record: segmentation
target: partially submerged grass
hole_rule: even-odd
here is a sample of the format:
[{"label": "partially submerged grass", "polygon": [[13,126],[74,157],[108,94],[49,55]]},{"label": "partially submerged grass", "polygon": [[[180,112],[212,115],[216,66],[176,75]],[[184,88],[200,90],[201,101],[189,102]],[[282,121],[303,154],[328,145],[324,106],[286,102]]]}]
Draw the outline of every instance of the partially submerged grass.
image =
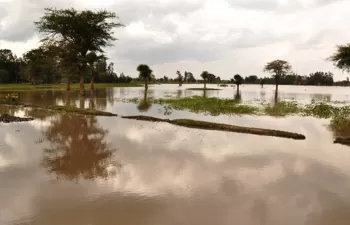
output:
[{"label": "partially submerged grass", "polygon": [[57,111],[63,111],[69,113],[73,113],[85,115],[103,116],[107,116],[111,117],[116,116],[118,115],[113,113],[91,109],[82,109],[78,108],[75,106],[63,106],[56,105],[52,106],[44,107],[47,109]]},{"label": "partially submerged grass", "polygon": [[217,90],[221,90],[223,89],[211,88],[188,88],[185,90],[195,90],[204,91]]},{"label": "partially submerged grass", "polygon": [[[42,84],[38,85],[24,84],[0,84],[0,91],[32,91],[53,90],[65,90],[66,88],[66,84]],[[141,83],[135,83],[131,82],[133,83],[97,83],[95,84],[95,88],[120,87],[140,87],[144,85]],[[71,84],[71,90],[76,90],[80,88],[79,84]],[[88,90],[90,86],[88,85],[90,84],[85,84],[86,91],[87,90]]]},{"label": "partially submerged grass", "polygon": [[226,124],[216,123],[186,119],[177,119],[171,120],[145,116],[125,116],[121,118],[140,120],[155,122],[166,122],[175,125],[191,128],[222,131],[231,132],[243,133],[259,135],[294,139],[299,140],[304,140],[305,136],[301,134],[284,131],[267,129],[259,128],[245,127]]},{"label": "partially submerged grass", "polygon": [[21,122],[25,122],[35,120],[32,118],[26,118],[18,117],[7,114],[3,114],[1,115],[0,116],[0,122],[4,123]]},{"label": "partially submerged grass", "polygon": [[[221,115],[266,115],[278,117],[282,117],[290,115],[309,116],[320,118],[331,118],[338,115],[350,115],[350,106],[336,106],[320,102],[313,103],[305,105],[300,104],[294,101],[283,101],[275,104],[262,102],[257,105],[247,104],[242,103],[233,99],[226,99],[211,97],[191,96],[193,97],[179,98],[168,98],[152,99],[153,103],[166,106],[169,111],[174,110],[187,110],[194,113],[207,113],[214,116]],[[129,102],[136,103],[140,100],[137,97],[132,99],[123,99],[123,102]]]},{"label": "partially submerged grass", "polygon": [[12,107],[29,107],[35,109],[46,110],[50,110],[58,112],[74,113],[84,115],[104,116],[109,116],[109,117],[113,116],[117,116],[118,115],[113,113],[91,109],[80,109],[73,105],[63,106],[59,105],[47,106],[40,106],[28,104],[24,104],[13,102],[15,103],[8,103],[0,102],[1,105]]},{"label": "partially submerged grass", "polygon": [[159,99],[153,100],[155,104],[167,105],[176,110],[188,110],[192,112],[199,113],[209,113],[210,115],[231,114],[258,114],[259,108],[253,106],[245,105],[241,104],[233,99],[208,98],[197,96],[182,98],[179,99],[175,98]]}]

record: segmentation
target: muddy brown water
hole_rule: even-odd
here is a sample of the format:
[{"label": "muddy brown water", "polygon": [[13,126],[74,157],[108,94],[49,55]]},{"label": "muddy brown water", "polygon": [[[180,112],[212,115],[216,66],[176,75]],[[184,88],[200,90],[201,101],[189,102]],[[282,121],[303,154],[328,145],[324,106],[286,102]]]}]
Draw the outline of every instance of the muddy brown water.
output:
[{"label": "muddy brown water", "polygon": [[[35,112],[11,109],[8,114],[23,116],[31,113],[39,116],[33,121],[21,123],[0,124],[0,225],[10,225],[83,225],[194,224],[207,225],[218,224],[267,225],[294,224],[317,225],[350,225],[350,147],[332,143],[334,134],[329,128],[329,120],[294,116],[283,118],[243,116],[214,116],[177,111],[165,116],[161,108],[153,105],[148,110],[140,112],[136,104],[112,102],[114,97],[120,97],[121,89],[104,89],[96,94],[95,105],[104,110],[127,115],[144,114],[168,118],[191,118],[242,125],[286,130],[305,134],[308,139],[301,141],[252,135],[190,129],[167,124],[128,120],[120,118],[88,117],[69,114],[48,115]],[[124,89],[125,97],[142,97],[142,90],[136,88]],[[43,97],[41,101],[28,92],[27,100],[34,104],[47,101],[50,97]],[[346,92],[339,91],[337,99],[344,101],[348,99]],[[60,97],[52,97],[49,103],[64,103]],[[79,104],[79,98],[72,95],[71,101]],[[165,94],[155,88],[153,95]],[[89,103],[88,97],[84,102]]]}]

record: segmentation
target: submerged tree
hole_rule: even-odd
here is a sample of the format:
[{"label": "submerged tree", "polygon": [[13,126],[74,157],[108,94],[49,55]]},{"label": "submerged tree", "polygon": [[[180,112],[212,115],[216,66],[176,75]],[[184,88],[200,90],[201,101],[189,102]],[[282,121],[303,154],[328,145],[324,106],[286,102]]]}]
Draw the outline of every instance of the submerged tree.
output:
[{"label": "submerged tree", "polygon": [[346,45],[341,45],[337,46],[336,52],[331,56],[328,59],[333,62],[336,67],[344,71],[349,72],[350,72],[350,44],[344,44]]},{"label": "submerged tree", "polygon": [[266,65],[264,68],[264,72],[267,72],[272,73],[275,79],[276,88],[276,92],[278,92],[278,88],[279,82],[281,77],[286,75],[291,69],[291,68],[290,64],[286,61],[282,60],[275,60],[266,64]]},{"label": "submerged tree", "polygon": [[147,95],[147,91],[145,90],[143,99],[141,100],[137,106],[137,109],[141,112],[145,112],[149,110],[152,105],[151,101],[148,100]]},{"label": "submerged tree", "polygon": [[148,65],[144,64],[140,64],[137,68],[137,70],[139,73],[139,77],[143,79],[145,83],[145,91],[149,90],[148,89],[148,83],[151,78],[152,72],[152,71]]},{"label": "submerged tree", "polygon": [[237,88],[237,95],[239,95],[239,87],[243,82],[244,79],[240,76],[242,75],[237,74],[235,75],[234,76],[234,83],[236,84]]},{"label": "submerged tree", "polygon": [[179,81],[179,86],[182,86],[183,81],[183,77],[180,71],[177,71],[176,73],[178,77],[177,76],[178,83]]},{"label": "submerged tree", "polygon": [[89,52],[87,55],[86,59],[89,72],[91,77],[90,78],[90,90],[93,91],[94,89],[94,85],[95,75],[98,71],[98,64],[99,60],[104,59],[106,59],[107,58],[103,55],[98,55],[94,52]]},{"label": "submerged tree", "polygon": [[61,45],[66,46],[65,50],[68,51],[75,56],[78,75],[80,82],[80,95],[85,95],[84,84],[84,75],[87,65],[87,61],[86,59],[87,55],[90,51],[103,53],[103,48],[111,45],[111,41],[117,40],[113,35],[112,29],[124,26],[120,22],[116,23],[110,20],[117,18],[115,13],[102,10],[100,11],[94,11],[88,10],[78,11],[72,8],[70,9],[59,9],[45,8],[46,14],[42,16],[38,22],[35,22],[36,26],[40,32],[46,34],[46,36],[43,41],[51,40],[57,42]]},{"label": "submerged tree", "polygon": [[207,78],[208,79],[209,78],[209,74],[208,71],[203,71],[201,74],[202,79],[203,77],[204,83],[204,89],[206,89]]},{"label": "submerged tree", "polygon": [[51,148],[45,149],[43,161],[44,166],[48,169],[49,173],[54,173],[60,178],[64,178],[70,180],[82,178],[83,179],[106,178],[109,174],[108,167],[113,167],[115,164],[112,159],[115,150],[109,148],[108,143],[104,140],[107,133],[107,131],[98,126],[97,121],[95,117],[85,117],[66,114],[61,114],[52,121],[50,127],[43,133],[47,139],[51,144]]}]

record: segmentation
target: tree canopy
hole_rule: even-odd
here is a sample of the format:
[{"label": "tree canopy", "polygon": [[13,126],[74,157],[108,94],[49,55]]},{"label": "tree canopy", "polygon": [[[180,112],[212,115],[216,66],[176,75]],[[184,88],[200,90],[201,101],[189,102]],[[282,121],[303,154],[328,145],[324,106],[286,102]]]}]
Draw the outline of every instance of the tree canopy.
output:
[{"label": "tree canopy", "polygon": [[337,46],[337,48],[334,54],[328,58],[330,59],[329,60],[333,62],[336,67],[344,71],[349,72],[350,72],[350,44],[344,44],[346,45],[341,45]]}]

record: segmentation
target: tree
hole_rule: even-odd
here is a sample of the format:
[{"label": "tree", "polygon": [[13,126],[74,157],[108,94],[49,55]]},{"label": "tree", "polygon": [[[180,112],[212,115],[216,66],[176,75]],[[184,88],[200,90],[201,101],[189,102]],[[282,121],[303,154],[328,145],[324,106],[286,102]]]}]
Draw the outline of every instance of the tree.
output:
[{"label": "tree", "polygon": [[328,60],[332,61],[336,67],[344,71],[349,72],[350,72],[350,44],[347,44],[343,45],[338,45],[336,50],[334,54],[329,57]]},{"label": "tree", "polygon": [[187,72],[187,74],[186,81],[189,82],[193,83],[197,81],[196,80],[191,72]]},{"label": "tree", "polygon": [[183,76],[182,76],[180,71],[177,71],[176,73],[178,77],[177,77],[179,84],[179,86],[182,86],[183,78]]},{"label": "tree", "polygon": [[87,60],[86,58],[87,63],[91,78],[89,79],[91,79],[90,84],[90,88],[92,92],[94,89],[94,84],[95,76],[97,69],[97,65],[96,65],[100,59],[104,59],[106,58],[105,56],[101,54],[102,55],[97,55],[96,52],[89,52],[87,55]]},{"label": "tree", "polygon": [[149,90],[148,89],[148,83],[151,78],[152,72],[152,71],[149,67],[149,66],[145,64],[140,64],[137,68],[138,73],[139,71],[139,77],[143,79],[145,83],[145,91]]},{"label": "tree", "polygon": [[281,77],[286,75],[291,69],[291,68],[290,64],[286,61],[282,60],[275,60],[266,64],[266,65],[264,68],[264,72],[267,72],[272,73],[275,80],[276,88],[276,92],[278,92],[278,85]]},{"label": "tree", "polygon": [[240,76],[242,75],[237,74],[235,75],[234,76],[234,82],[237,86],[237,95],[239,95],[239,87],[243,82],[244,79]]},{"label": "tree", "polygon": [[24,65],[22,73],[23,77],[27,79],[31,84],[42,83],[51,83],[56,82],[60,79],[60,75],[58,73],[58,68],[56,59],[52,51],[45,46],[41,46],[41,47],[31,50],[27,52],[23,55],[23,63]]},{"label": "tree", "polygon": [[78,75],[80,79],[80,95],[85,96],[84,83],[84,73],[87,66],[87,62],[86,58],[89,51],[101,53],[105,52],[101,48],[112,45],[109,43],[117,39],[111,35],[113,35],[112,28],[125,26],[120,23],[116,23],[110,20],[117,18],[115,14],[104,10],[98,11],[85,10],[81,11],[77,11],[73,8],[69,9],[58,9],[46,8],[45,11],[46,11],[45,15],[41,17],[39,21],[34,23],[40,32],[46,34],[46,38],[42,39],[45,41],[50,40],[59,42],[61,46],[64,44],[75,57],[75,65],[76,63]]},{"label": "tree", "polygon": [[[21,64],[20,59],[17,58],[15,54],[13,54],[11,50],[7,49],[0,49],[0,69],[5,70],[7,71],[6,76],[4,76],[0,77],[2,83],[18,83],[19,79],[19,73]],[[3,75],[5,74],[3,71]]]},{"label": "tree", "polygon": [[203,77],[204,83],[204,89],[206,89],[206,83],[209,76],[209,75],[208,71],[203,71],[201,74],[202,79]]}]

